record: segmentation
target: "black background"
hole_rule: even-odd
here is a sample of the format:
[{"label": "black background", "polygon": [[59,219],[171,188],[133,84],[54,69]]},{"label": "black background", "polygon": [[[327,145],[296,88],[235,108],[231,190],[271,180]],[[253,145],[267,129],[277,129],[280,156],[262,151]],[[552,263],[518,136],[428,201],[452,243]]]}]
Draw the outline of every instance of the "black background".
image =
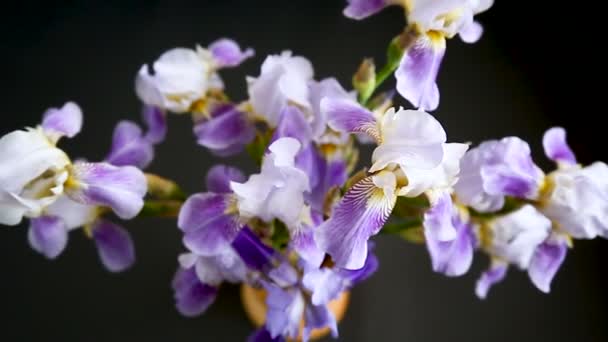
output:
[{"label": "black background", "polygon": [[[343,0],[279,0],[117,1],[24,1],[4,8],[0,25],[0,57],[2,77],[0,134],[37,123],[45,109],[74,99],[85,112],[85,127],[79,136],[62,144],[71,155],[99,161],[106,155],[115,121],[125,118],[138,120],[140,106],[133,90],[134,76],[141,64],[151,62],[165,50],[178,46],[204,45],[225,35],[256,49],[257,56],[238,69],[222,72],[229,94],[235,99],[246,99],[245,75],[259,75],[259,66],[266,55],[288,49],[311,59],[318,79],[334,75],[346,86],[362,57],[374,57],[381,64],[387,42],[403,28],[402,12],[395,7],[360,23],[342,17]],[[448,50],[439,77],[441,103],[436,115],[443,124],[451,141],[475,141],[515,134],[529,141],[539,165],[550,168],[541,153],[541,135],[547,127],[558,124],[567,127],[572,145],[582,163],[608,159],[604,145],[604,57],[600,51],[604,40],[599,11],[592,4],[559,6],[556,2],[500,1],[479,19],[487,29],[480,43],[467,45],[455,39],[448,42]],[[252,328],[241,310],[237,287],[225,286],[218,301],[202,318],[184,319],[174,309],[170,285],[178,253],[183,251],[174,220],[137,219],[126,224],[135,238],[138,260],[136,266],[124,274],[109,274],[100,266],[93,245],[80,231],[72,232],[67,250],[55,261],[49,262],[27,247],[26,226],[0,228],[0,341],[243,341]],[[551,295],[540,294],[529,282],[525,273],[512,269],[506,281],[493,289],[486,301],[479,301],[473,294],[474,281],[488,261],[479,254],[470,273],[454,280],[432,273],[425,249],[391,237],[379,237],[377,250],[382,264],[376,276],[354,290],[350,309],[339,327],[343,341],[605,341],[608,336],[606,299],[608,242],[602,241],[576,241],[554,283]],[[204,173],[217,159],[195,144],[188,117],[171,116],[168,140],[159,147],[151,171],[174,178],[190,192],[203,191]],[[253,173],[256,167],[242,156],[225,160]]]}]

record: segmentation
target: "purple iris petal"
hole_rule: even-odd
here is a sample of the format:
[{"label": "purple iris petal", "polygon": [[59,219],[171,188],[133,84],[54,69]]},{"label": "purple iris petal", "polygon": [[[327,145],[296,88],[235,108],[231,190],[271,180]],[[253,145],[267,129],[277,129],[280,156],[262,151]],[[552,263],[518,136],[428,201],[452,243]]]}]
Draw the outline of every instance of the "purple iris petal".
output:
[{"label": "purple iris petal", "polygon": [[154,151],[152,145],[143,137],[143,133],[140,127],[136,124],[130,121],[120,121],[117,125],[114,131],[110,153],[106,158],[107,162],[116,166],[125,166],[130,165],[142,169],[147,167],[153,159],[154,155]]},{"label": "purple iris petal", "polygon": [[67,189],[68,195],[75,201],[85,204],[104,205],[112,208],[115,214],[123,219],[130,219],[134,217],[139,213],[143,206],[143,198],[147,191],[147,182],[143,173],[138,169],[132,166],[125,166],[119,167],[106,163],[96,163],[76,162],[72,168],[72,176],[76,185],[72,188]]},{"label": "purple iris petal", "polygon": [[486,162],[481,168],[481,175],[483,179],[483,186],[487,193],[498,195],[510,195],[515,197],[524,198],[534,197],[538,190],[543,175],[539,168],[535,165],[532,159],[530,149],[526,142],[516,137],[506,137],[496,143],[487,157]]},{"label": "purple iris petal", "polygon": [[238,218],[226,215],[222,215],[208,222],[205,226],[193,231],[186,232],[183,239],[185,246],[193,252],[200,255],[207,256],[216,255],[229,246],[237,235],[239,230]]},{"label": "purple iris petal", "polygon": [[332,216],[315,230],[315,239],[320,248],[330,254],[337,267],[349,269],[359,269],[364,266],[367,255],[367,243],[369,238],[378,233],[388,218],[395,204],[395,197],[381,195],[382,190],[375,186],[371,177],[367,177],[353,186],[346,194],[334,210]]},{"label": "purple iris petal", "polygon": [[144,137],[145,140],[152,144],[157,144],[161,142],[165,139],[167,131],[166,114],[163,110],[159,108],[154,106],[150,106],[146,105],[143,109],[142,113],[143,121],[147,123],[148,130]]},{"label": "purple iris petal", "polygon": [[337,323],[335,317],[326,305],[313,305],[307,304],[304,314],[305,318],[305,323],[302,335],[302,341],[308,341],[310,337],[311,330],[322,328],[329,327],[333,338],[337,338],[338,334]]},{"label": "purple iris petal", "polygon": [[28,233],[28,240],[32,248],[36,251],[42,254],[49,259],[55,259],[65,249],[68,239],[68,232],[64,222],[61,218],[54,216],[42,216],[30,220],[30,227]]},{"label": "purple iris petal", "polygon": [[436,83],[436,79],[445,51],[445,41],[441,37],[439,41],[433,41],[433,39],[425,35],[417,40],[405,53],[398,68],[395,73],[397,80],[397,91],[406,99],[416,107],[422,110],[429,111],[435,110],[439,104],[439,91]]},{"label": "purple iris petal", "polygon": [[199,193],[190,196],[182,206],[178,216],[178,227],[185,232],[189,232],[205,228],[210,222],[223,215],[228,207],[228,198],[225,194],[205,193]]},{"label": "purple iris petal", "polygon": [[219,254],[223,249],[228,248],[238,233],[240,228],[237,217],[225,213],[229,200],[226,194],[203,193],[190,196],[180,210],[178,217],[178,227],[185,232],[183,240],[185,245],[194,253],[204,256],[211,256]]},{"label": "purple iris petal", "polygon": [[286,340],[281,336],[277,336],[276,338],[272,338],[269,331],[264,327],[261,328],[257,330],[248,337],[247,342],[283,342]]},{"label": "purple iris petal", "polygon": [[232,167],[224,165],[214,165],[208,172],[206,178],[206,187],[208,191],[216,193],[231,193],[230,182],[233,181],[240,183],[243,183],[247,179],[243,173],[239,169]]},{"label": "purple iris petal", "polygon": [[333,268],[332,269],[324,267],[322,268],[312,267],[305,271],[302,281],[303,286],[312,293],[311,300],[313,305],[321,305],[326,304],[335,299],[350,285],[339,269]]},{"label": "purple iris petal", "polygon": [[457,234],[454,240],[448,241],[440,241],[433,238],[425,233],[426,242],[427,248],[431,257],[433,271],[452,277],[463,275],[468,271],[472,263],[475,245],[475,238],[470,226],[459,220],[455,216],[453,219],[457,230]]},{"label": "purple iris petal", "polygon": [[315,150],[316,156],[316,163],[317,169],[309,172],[309,179],[313,179],[310,174],[317,174],[318,182],[313,186],[311,181],[312,190],[308,196],[308,200],[312,208],[318,212],[323,212],[324,210],[326,196],[329,190],[334,187],[340,187],[344,185],[348,177],[347,169],[345,160],[340,158],[329,160],[327,160],[323,157]]},{"label": "purple iris petal", "polygon": [[312,190],[319,184],[320,179],[322,176],[321,172],[323,171],[321,165],[324,161],[322,157],[314,144],[309,144],[304,146],[297,155],[295,160],[295,164],[297,168],[303,171],[308,175],[309,185]]},{"label": "purple iris petal", "polygon": [[248,227],[244,227],[238,234],[232,243],[232,246],[237,253],[248,267],[254,270],[261,271],[267,271],[272,264],[272,262],[276,260],[275,251],[270,247],[264,244]]},{"label": "purple iris petal", "polygon": [[248,48],[244,51],[242,51],[239,45],[233,40],[225,38],[222,38],[209,45],[209,49],[219,67],[234,67],[240,65],[245,60],[253,56],[255,52],[252,48]]},{"label": "purple iris petal", "polygon": [[561,241],[547,241],[537,247],[528,268],[528,273],[531,280],[538,289],[545,293],[549,293],[551,282],[557,272],[565,259],[567,251],[567,245]]},{"label": "purple iris petal", "polygon": [[453,241],[456,237],[457,233],[452,220],[454,213],[453,203],[449,193],[444,193],[438,198],[436,203],[424,214],[424,220],[425,236],[435,241]]},{"label": "purple iris petal", "polygon": [[347,17],[353,19],[360,20],[366,18],[379,12],[383,9],[390,4],[388,0],[347,0],[348,4],[342,13]]},{"label": "purple iris petal", "polygon": [[349,283],[351,287],[367,279],[377,271],[379,266],[379,261],[377,257],[373,251],[374,247],[373,241],[368,241],[368,255],[365,262],[364,266],[362,268],[355,270],[340,269],[338,272],[342,278],[346,279]]},{"label": "purple iris petal", "polygon": [[120,272],[125,270],[132,266],[135,261],[135,252],[133,242],[129,233],[123,228],[106,220],[97,220],[93,225],[93,239],[97,248],[98,253],[103,264],[110,272]]},{"label": "purple iris petal", "polygon": [[244,146],[253,140],[255,136],[255,128],[253,123],[248,119],[247,115],[229,104],[218,108],[214,111],[211,119],[200,122],[194,126],[194,132],[197,138],[198,144],[208,148],[213,152],[225,156],[240,152]]},{"label": "purple iris petal", "polygon": [[545,132],[543,139],[544,152],[548,158],[556,162],[560,162],[569,165],[573,165],[577,163],[575,155],[566,141],[566,132],[564,128],[558,127],[553,127]]},{"label": "purple iris petal", "polygon": [[315,241],[312,227],[306,227],[292,233],[290,245],[298,254],[298,255],[312,266],[319,267],[323,261],[325,254],[322,250],[319,249]]},{"label": "purple iris petal", "polygon": [[294,288],[284,289],[273,284],[266,284],[267,295],[266,299],[267,309],[266,326],[272,337],[282,336],[286,337],[295,338],[298,334],[305,304],[303,297],[300,291]]},{"label": "purple iris petal", "polygon": [[297,106],[288,105],[281,110],[278,124],[271,140],[273,142],[280,138],[287,137],[291,137],[296,139],[300,142],[302,146],[306,146],[310,143],[312,136],[312,132],[310,124],[306,119],[303,112]]},{"label": "purple iris petal", "polygon": [[505,277],[507,272],[508,266],[505,264],[500,263],[500,264],[491,265],[490,269],[482,273],[476,284],[475,292],[479,299],[485,299],[489,290],[493,285],[502,281]]},{"label": "purple iris petal", "polygon": [[379,137],[376,124],[376,120],[373,114],[368,110],[354,101],[347,99],[325,97],[321,102],[321,111],[325,112],[328,118],[328,125],[333,129],[340,132],[355,133],[365,133],[378,141]]},{"label": "purple iris petal", "polygon": [[187,317],[193,317],[202,314],[214,301],[217,295],[218,288],[201,283],[196,274],[194,268],[185,269],[179,268],[172,281],[172,286],[177,310],[183,315]]},{"label": "purple iris petal", "polygon": [[67,102],[61,109],[53,108],[49,109],[44,113],[43,118],[42,126],[45,131],[50,133],[57,134],[71,138],[80,132],[82,125],[83,118],[82,117],[82,112],[79,106],[75,103],[71,102]]}]

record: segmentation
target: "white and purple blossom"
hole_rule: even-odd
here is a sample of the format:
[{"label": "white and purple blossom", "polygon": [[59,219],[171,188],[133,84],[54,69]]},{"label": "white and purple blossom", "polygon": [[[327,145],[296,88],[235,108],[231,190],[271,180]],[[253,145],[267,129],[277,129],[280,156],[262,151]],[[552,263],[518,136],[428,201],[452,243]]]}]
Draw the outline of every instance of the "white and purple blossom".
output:
[{"label": "white and purple blossom", "polygon": [[247,144],[251,142],[255,136],[255,127],[253,121],[249,118],[247,114],[232,104],[223,104],[214,107],[211,111],[210,118],[201,120],[195,123],[194,128],[194,133],[197,138],[198,144],[207,148],[213,153],[219,156],[229,156],[241,152]]},{"label": "white and purple blossom", "polygon": [[237,66],[255,53],[251,48],[242,51],[237,43],[229,39],[223,38],[211,44],[207,50],[199,46],[195,49],[183,48],[176,48],[163,53],[150,67],[146,64],[141,67],[135,81],[136,94],[144,104],[177,113],[189,112],[194,103],[204,98],[209,90],[216,89],[223,90],[223,84],[217,72],[221,68]]},{"label": "white and purple blossom", "polygon": [[460,202],[480,212],[492,212],[500,210],[504,204],[506,195],[524,199],[534,199],[538,197],[540,188],[544,180],[544,173],[533,162],[528,144],[519,138],[513,137],[508,137],[500,140],[493,140],[485,142],[467,152],[462,159],[459,180],[454,186],[455,192]]}]

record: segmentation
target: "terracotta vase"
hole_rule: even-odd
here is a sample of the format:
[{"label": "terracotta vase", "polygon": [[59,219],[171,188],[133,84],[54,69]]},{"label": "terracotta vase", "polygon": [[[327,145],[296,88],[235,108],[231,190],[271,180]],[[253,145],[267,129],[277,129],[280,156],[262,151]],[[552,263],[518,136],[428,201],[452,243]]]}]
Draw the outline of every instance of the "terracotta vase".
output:
[{"label": "terracotta vase", "polygon": [[[262,289],[256,289],[244,283],[241,287],[241,298],[246,313],[248,317],[256,327],[261,327],[265,322],[267,308],[265,303],[266,295],[266,291]],[[348,307],[350,294],[349,292],[343,292],[339,298],[330,302],[328,306],[338,322],[342,320]],[[327,328],[313,330],[310,337],[311,340],[316,340],[330,334],[330,329],[328,328]],[[302,321],[299,334],[297,341],[300,341],[304,322]]]}]

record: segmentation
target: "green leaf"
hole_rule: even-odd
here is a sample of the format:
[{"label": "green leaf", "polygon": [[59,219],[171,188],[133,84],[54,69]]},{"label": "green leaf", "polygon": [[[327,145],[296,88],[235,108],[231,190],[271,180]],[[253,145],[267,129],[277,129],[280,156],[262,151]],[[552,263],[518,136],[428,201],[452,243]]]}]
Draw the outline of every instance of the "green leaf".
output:
[{"label": "green leaf", "polygon": [[279,250],[284,249],[288,245],[290,238],[289,231],[286,226],[282,222],[278,220],[273,220],[273,232],[271,238],[271,243],[274,248]]},{"label": "green leaf", "polygon": [[255,162],[259,165],[261,165],[265,152],[269,144],[273,132],[269,130],[265,132],[257,131],[256,136],[252,142],[246,146],[246,150]]}]

